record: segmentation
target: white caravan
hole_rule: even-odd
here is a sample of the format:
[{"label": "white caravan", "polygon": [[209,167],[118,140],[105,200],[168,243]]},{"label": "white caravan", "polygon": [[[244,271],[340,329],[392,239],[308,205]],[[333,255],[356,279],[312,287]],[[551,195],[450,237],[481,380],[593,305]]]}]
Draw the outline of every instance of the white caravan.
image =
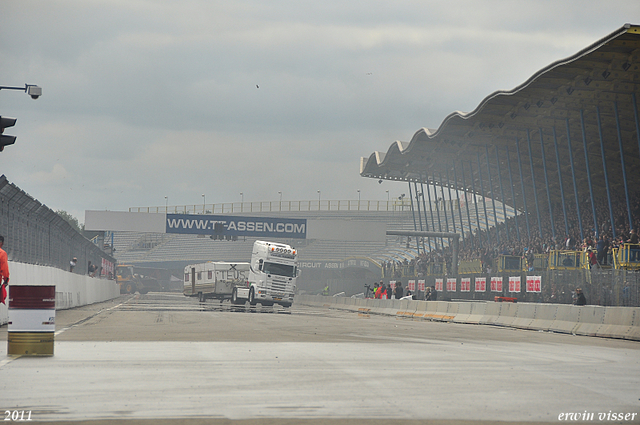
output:
[{"label": "white caravan", "polygon": [[293,302],[298,274],[297,261],[297,250],[288,245],[279,243],[260,241],[255,241],[253,248],[247,285],[243,287],[239,285],[234,288],[231,298],[232,303],[241,303],[248,300],[251,305],[258,303],[265,305],[279,304],[285,307],[290,307]]},{"label": "white caravan", "polygon": [[249,263],[211,262],[186,266],[184,272],[184,290],[183,292],[185,296],[197,296],[202,303],[208,298],[223,299],[230,299],[236,286],[246,287],[249,276],[249,271],[250,267]]}]

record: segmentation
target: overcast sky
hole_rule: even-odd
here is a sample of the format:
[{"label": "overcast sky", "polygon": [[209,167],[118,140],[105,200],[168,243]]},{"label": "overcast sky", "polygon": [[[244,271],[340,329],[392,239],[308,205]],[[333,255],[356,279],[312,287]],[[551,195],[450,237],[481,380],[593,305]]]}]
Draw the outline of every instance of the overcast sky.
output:
[{"label": "overcast sky", "polygon": [[0,90],[0,115],[18,118],[17,125],[4,133],[18,136],[17,142],[0,153],[0,174],[52,209],[68,211],[84,222],[84,210],[124,210],[136,206],[164,206],[167,195],[169,205],[197,204],[225,202],[254,201],[278,201],[281,191],[283,200],[317,200],[319,189],[323,200],[358,200],[384,200],[407,191],[406,183],[384,182],[359,177],[360,157],[386,150],[396,140],[408,141],[422,127],[437,128],[451,111],[472,111],[490,92],[513,89],[547,64],[569,56],[628,23],[640,24],[640,1],[481,1],[402,1],[183,0],[179,1],[139,0],[1,0],[0,5],[0,86],[40,85],[44,95],[37,101],[18,91]]}]

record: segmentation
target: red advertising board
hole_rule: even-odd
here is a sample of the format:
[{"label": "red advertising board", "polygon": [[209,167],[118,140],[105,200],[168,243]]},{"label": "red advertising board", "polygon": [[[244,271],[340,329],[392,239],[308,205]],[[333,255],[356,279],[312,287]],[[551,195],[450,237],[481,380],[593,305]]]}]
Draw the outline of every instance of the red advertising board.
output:
[{"label": "red advertising board", "polygon": [[502,277],[491,277],[491,291],[494,292],[502,292]]},{"label": "red advertising board", "polygon": [[435,290],[441,292],[443,291],[443,279],[439,278],[441,279],[435,279]]},{"label": "red advertising board", "polygon": [[408,283],[408,290],[413,291],[411,292],[415,291],[415,280],[409,280]]},{"label": "red advertising board", "polygon": [[447,291],[450,292],[456,292],[457,282],[457,278],[447,278]]},{"label": "red advertising board", "polygon": [[521,280],[520,276],[511,276],[513,277],[509,277],[509,292],[521,292]]},{"label": "red advertising board", "polygon": [[526,291],[529,292],[541,292],[541,276],[527,276],[526,283]]},{"label": "red advertising board", "polygon": [[486,292],[486,278],[484,277],[476,277],[475,280],[475,292]]},{"label": "red advertising board", "polygon": [[461,292],[470,292],[470,278],[461,278]]},{"label": "red advertising board", "polygon": [[418,290],[424,292],[425,290],[425,280],[418,280]]}]

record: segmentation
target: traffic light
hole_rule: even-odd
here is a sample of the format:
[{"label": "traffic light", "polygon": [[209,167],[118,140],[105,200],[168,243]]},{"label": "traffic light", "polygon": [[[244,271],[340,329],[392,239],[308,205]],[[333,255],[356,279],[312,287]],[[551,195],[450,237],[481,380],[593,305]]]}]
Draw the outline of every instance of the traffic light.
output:
[{"label": "traffic light", "polygon": [[3,135],[5,128],[14,126],[16,122],[16,118],[0,117],[0,153],[4,148],[5,146],[14,144],[17,136]]}]

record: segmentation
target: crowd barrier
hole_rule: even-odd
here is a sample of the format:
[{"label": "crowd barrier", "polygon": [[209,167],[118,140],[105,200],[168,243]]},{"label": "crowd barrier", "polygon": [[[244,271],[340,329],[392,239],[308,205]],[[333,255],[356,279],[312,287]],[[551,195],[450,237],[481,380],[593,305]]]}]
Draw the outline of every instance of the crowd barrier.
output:
[{"label": "crowd barrier", "polygon": [[[94,278],[84,275],[69,272],[53,267],[13,262],[9,261],[9,268],[10,272],[9,293],[12,284],[17,285],[55,285],[55,309],[59,310],[72,308],[112,299],[120,296],[118,284],[113,280]],[[0,304],[0,326],[8,323],[8,300],[5,304]]]},{"label": "crowd barrier", "polygon": [[353,311],[362,314],[376,314],[425,320],[471,324],[489,325],[581,335],[624,339],[640,341],[640,307],[580,306],[561,304],[525,303],[503,303],[488,301],[475,302],[461,301],[429,301],[361,299],[315,295],[297,295],[294,302],[304,305]]}]

